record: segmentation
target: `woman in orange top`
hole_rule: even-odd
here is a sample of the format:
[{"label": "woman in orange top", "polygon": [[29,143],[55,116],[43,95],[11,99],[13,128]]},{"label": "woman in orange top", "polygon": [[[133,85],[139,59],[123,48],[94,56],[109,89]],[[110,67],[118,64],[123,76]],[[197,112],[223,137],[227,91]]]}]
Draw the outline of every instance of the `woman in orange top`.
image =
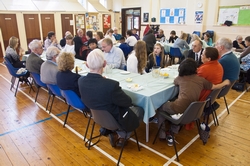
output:
[{"label": "woman in orange top", "polygon": [[[216,48],[208,47],[203,51],[201,58],[201,59],[203,63],[198,69],[197,72],[198,75],[202,77],[216,85],[222,82],[223,72],[224,74],[223,68],[219,62],[218,63],[219,54]],[[206,100],[207,96],[210,94],[211,90],[205,90],[205,89],[201,92],[199,100],[202,101]]]}]

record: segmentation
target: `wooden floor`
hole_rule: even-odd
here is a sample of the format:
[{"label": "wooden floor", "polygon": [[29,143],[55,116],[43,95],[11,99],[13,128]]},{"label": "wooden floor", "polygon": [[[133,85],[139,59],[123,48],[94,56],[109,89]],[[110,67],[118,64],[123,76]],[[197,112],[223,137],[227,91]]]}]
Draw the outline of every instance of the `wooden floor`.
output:
[{"label": "wooden floor", "polygon": [[[78,110],[73,110],[69,115],[68,122],[68,126],[64,128],[62,124],[65,117],[65,113],[67,106],[63,101],[56,99],[52,110],[52,114],[48,114],[44,108],[48,99],[48,95],[45,90],[41,90],[39,94],[37,103],[34,102],[35,92],[29,93],[29,87],[22,83],[16,97],[14,97],[14,89],[10,92],[10,76],[5,66],[1,64],[0,69],[0,166],[7,166],[11,165],[18,166],[34,165],[38,166],[47,165],[65,166],[72,165],[115,165],[121,149],[111,147],[107,137],[101,137],[100,142],[88,151],[84,144],[83,137],[87,123],[87,119]],[[217,100],[221,107],[217,110],[220,125],[216,127],[212,123],[210,137],[207,144],[203,145],[201,141],[198,137],[196,128],[190,131],[182,129],[175,139],[180,143],[177,146],[180,156],[180,162],[177,162],[175,157],[174,148],[167,145],[167,142],[158,140],[153,146],[152,142],[157,130],[156,124],[150,124],[150,141],[145,143],[145,125],[143,122],[137,131],[141,147],[141,151],[137,150],[136,143],[131,139],[125,149],[121,161],[121,165],[155,165],[153,166],[163,165],[250,165],[250,123],[249,119],[250,111],[250,92],[238,92],[231,90],[227,96],[227,100],[230,105],[230,115],[227,114],[223,98]],[[99,127],[96,127],[95,135],[99,133]]]}]

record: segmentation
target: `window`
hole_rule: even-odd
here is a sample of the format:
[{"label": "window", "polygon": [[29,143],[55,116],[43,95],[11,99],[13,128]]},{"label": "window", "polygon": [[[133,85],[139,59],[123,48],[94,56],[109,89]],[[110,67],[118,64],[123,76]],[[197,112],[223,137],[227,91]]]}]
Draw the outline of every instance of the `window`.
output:
[{"label": "window", "polygon": [[87,9],[86,4],[86,0],[78,0],[79,3],[86,9]]},{"label": "window", "polygon": [[99,0],[100,3],[106,8],[107,8],[107,0]]}]

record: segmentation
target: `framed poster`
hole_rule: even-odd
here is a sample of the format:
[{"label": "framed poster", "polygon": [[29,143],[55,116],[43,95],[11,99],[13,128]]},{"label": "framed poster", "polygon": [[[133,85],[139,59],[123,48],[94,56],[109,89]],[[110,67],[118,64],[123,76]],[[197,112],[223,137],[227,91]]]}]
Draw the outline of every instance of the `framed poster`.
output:
[{"label": "framed poster", "polygon": [[149,13],[144,13],[143,16],[143,22],[148,22],[149,17]]},{"label": "framed poster", "polygon": [[160,9],[160,23],[165,24],[185,24],[186,9],[184,8],[167,8],[165,9]]},{"label": "framed poster", "polygon": [[199,24],[202,23],[203,17],[203,11],[195,11],[195,23]]}]

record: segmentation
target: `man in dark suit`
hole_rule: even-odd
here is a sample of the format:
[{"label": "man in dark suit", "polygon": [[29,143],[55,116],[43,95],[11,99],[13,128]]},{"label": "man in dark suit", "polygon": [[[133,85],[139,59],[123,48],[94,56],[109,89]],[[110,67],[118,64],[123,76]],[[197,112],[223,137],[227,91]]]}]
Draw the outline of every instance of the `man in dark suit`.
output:
[{"label": "man in dark suit", "polygon": [[43,52],[42,42],[40,40],[34,39],[34,40],[30,42],[29,47],[31,49],[31,53],[27,59],[26,62],[26,67],[29,72],[40,74],[40,70],[41,66],[44,61],[40,58],[40,54],[41,56]]},{"label": "man in dark suit", "polygon": [[[105,110],[111,113],[111,114],[123,128],[126,125],[134,124],[139,126],[139,120],[142,120],[144,112],[142,108],[136,107],[132,107],[132,101],[130,97],[126,94],[124,92],[119,85],[119,82],[111,79],[108,79],[102,76],[103,70],[106,65],[106,61],[104,59],[104,53],[99,49],[95,49],[88,54],[87,61],[87,65],[91,71],[86,76],[82,77],[78,80],[79,88],[81,96],[81,99],[86,106],[91,109],[100,110]],[[116,131],[109,134],[110,142],[112,146],[121,146],[125,139],[125,133],[121,131]],[[122,117],[124,117],[128,114],[134,118],[128,119],[127,123],[122,122]],[[126,113],[127,110],[130,113]]]},{"label": "man in dark suit", "polygon": [[187,58],[191,58],[195,60],[197,63],[198,67],[202,64],[203,64],[201,60],[201,56],[203,52],[204,49],[202,47],[202,41],[198,40],[195,40],[192,45],[192,49],[188,51],[188,53]]}]

